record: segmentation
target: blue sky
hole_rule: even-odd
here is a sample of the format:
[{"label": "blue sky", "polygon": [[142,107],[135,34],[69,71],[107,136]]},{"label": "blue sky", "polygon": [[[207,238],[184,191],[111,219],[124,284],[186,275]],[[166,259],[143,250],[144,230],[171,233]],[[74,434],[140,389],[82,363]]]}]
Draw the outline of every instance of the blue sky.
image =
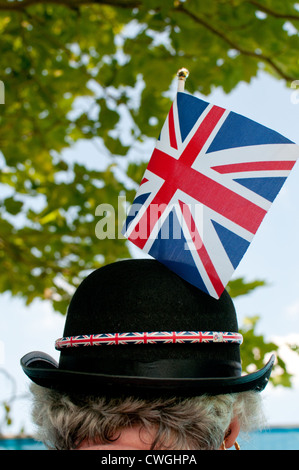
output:
[{"label": "blue sky", "polygon": [[[259,278],[267,281],[268,286],[259,289],[248,296],[235,300],[240,324],[245,316],[260,315],[261,319],[258,325],[258,332],[264,334],[268,340],[274,339],[282,344],[282,351],[291,371],[295,373],[294,386],[292,390],[268,387],[264,393],[267,418],[270,424],[286,424],[299,425],[299,357],[294,354],[290,354],[283,344],[289,341],[299,343],[299,255],[298,244],[299,222],[299,163],[297,163],[284,186],[264,220],[245,256],[236,270],[234,277],[244,276],[248,281]],[[64,317],[52,311],[49,302],[34,301],[30,307],[25,307],[22,299],[13,298],[7,293],[0,295],[0,368],[5,368],[15,377],[18,395],[27,393],[29,382],[22,372],[19,365],[20,357],[30,351],[41,350],[58,359],[58,354],[54,348],[54,341],[63,333]],[[241,83],[231,94],[225,95],[219,90],[215,90],[210,97],[204,99],[244,115],[279,132],[299,145],[299,91],[286,87],[283,81],[278,81],[262,73],[250,85]],[[16,404],[13,415],[14,425],[7,432],[17,432],[23,425],[29,433],[33,429],[30,418],[28,399],[21,399]],[[87,147],[90,163],[98,150],[87,143],[81,143],[67,153],[68,158],[84,161]],[[10,382],[0,373],[0,401],[9,395]],[[137,250],[134,255],[144,257],[142,253]]]}]

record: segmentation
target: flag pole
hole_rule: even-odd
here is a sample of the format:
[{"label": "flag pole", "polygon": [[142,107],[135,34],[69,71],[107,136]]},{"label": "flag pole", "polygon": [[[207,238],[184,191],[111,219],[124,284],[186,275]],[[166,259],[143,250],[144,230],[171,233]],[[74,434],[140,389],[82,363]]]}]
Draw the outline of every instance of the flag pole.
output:
[{"label": "flag pole", "polygon": [[189,75],[189,71],[185,68],[180,68],[177,73],[178,81],[178,92],[184,92],[185,85],[186,79],[187,79]]}]

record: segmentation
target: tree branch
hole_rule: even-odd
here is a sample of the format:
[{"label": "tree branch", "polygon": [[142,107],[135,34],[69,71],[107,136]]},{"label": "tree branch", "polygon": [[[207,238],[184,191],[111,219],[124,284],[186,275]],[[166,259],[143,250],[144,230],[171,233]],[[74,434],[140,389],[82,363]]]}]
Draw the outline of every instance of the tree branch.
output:
[{"label": "tree branch", "polygon": [[274,11],[268,7],[265,6],[259,3],[258,1],[254,0],[248,0],[248,3],[252,4],[254,6],[265,13],[276,18],[278,18],[286,20],[293,21],[293,20],[298,21],[299,19],[299,15],[285,14]]},{"label": "tree branch", "polygon": [[[175,5],[175,11],[180,12],[186,15],[198,24],[202,26],[218,37],[232,48],[236,50],[241,54],[245,56],[251,57],[268,65],[282,78],[289,82],[293,82],[296,78],[285,73],[281,67],[270,57],[262,53],[245,49],[246,48],[241,47],[226,35],[222,32],[218,30],[204,19],[198,16],[185,8],[184,4],[180,3]],[[37,4],[47,4],[62,5],[73,9],[85,5],[107,5],[122,8],[132,8],[140,6],[142,4],[142,0],[73,0],[69,1],[65,0],[50,0],[47,2],[43,2],[40,0],[24,0],[21,2],[0,2],[0,10],[22,11],[31,6]],[[299,20],[299,15],[284,15],[273,11],[266,7],[265,7],[255,0],[248,0],[248,2],[261,10],[278,18],[282,18],[290,20]]]},{"label": "tree branch", "polygon": [[72,9],[87,5],[92,5],[96,4],[130,9],[135,8],[141,5],[141,0],[133,0],[129,1],[125,0],[73,0],[69,1],[65,0],[50,0],[46,2],[39,0],[24,0],[21,2],[10,2],[0,3],[0,11],[23,11],[27,8],[34,5],[39,4],[48,4],[59,5],[67,7]]},{"label": "tree branch", "polygon": [[273,59],[261,53],[256,52],[245,49],[241,47],[222,32],[217,30],[216,28],[208,23],[202,18],[196,15],[185,8],[183,4],[180,4],[176,9],[176,11],[180,11],[188,16],[197,23],[201,25],[225,42],[233,49],[237,50],[240,54],[257,59],[258,61],[262,61],[267,64],[282,78],[289,82],[293,81],[297,78],[285,74],[283,70],[273,61]]}]

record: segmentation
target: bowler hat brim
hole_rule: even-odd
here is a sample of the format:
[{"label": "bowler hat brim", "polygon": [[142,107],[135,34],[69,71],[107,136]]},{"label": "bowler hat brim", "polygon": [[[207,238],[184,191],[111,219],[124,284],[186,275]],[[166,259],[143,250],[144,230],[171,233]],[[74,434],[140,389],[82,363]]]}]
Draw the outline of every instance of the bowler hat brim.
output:
[{"label": "bowler hat brim", "polygon": [[60,369],[56,361],[46,353],[33,351],[21,358],[21,365],[24,372],[33,382],[41,386],[72,393],[94,393],[112,396],[129,395],[142,397],[151,396],[169,396],[186,397],[197,396],[205,394],[214,395],[252,391],[261,392],[268,383],[275,359],[274,354],[262,369],[249,374],[236,377],[183,377],[169,377],[171,378],[122,375],[113,375]]}]

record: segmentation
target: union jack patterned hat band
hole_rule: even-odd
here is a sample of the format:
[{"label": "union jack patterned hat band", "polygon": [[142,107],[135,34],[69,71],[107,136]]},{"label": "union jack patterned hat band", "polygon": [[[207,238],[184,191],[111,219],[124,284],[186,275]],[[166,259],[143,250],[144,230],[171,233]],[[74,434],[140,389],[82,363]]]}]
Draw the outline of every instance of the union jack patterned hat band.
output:
[{"label": "union jack patterned hat band", "polygon": [[21,360],[23,371],[34,382],[41,386],[72,393],[101,394],[105,396],[136,396],[143,398],[178,396],[188,397],[206,394],[214,395],[252,390],[261,391],[268,382],[274,359],[270,359],[263,368],[247,375],[242,372],[241,351],[242,336],[239,332],[237,317],[233,302],[226,289],[218,300],[192,285],[155,259],[130,259],[116,262],[95,270],[84,279],[75,292],[68,307],[63,334],[54,344],[60,355],[58,362],[46,353],[33,351],[25,355]]},{"label": "union jack patterned hat band", "polygon": [[206,332],[196,331],[184,331],[180,332],[134,332],[107,334],[85,335],[63,337],[56,340],[55,345],[55,349],[60,350],[71,347],[113,345],[144,344],[160,344],[206,343],[231,343],[242,344],[243,340],[243,336],[239,333],[227,332],[216,332],[210,331]]}]

